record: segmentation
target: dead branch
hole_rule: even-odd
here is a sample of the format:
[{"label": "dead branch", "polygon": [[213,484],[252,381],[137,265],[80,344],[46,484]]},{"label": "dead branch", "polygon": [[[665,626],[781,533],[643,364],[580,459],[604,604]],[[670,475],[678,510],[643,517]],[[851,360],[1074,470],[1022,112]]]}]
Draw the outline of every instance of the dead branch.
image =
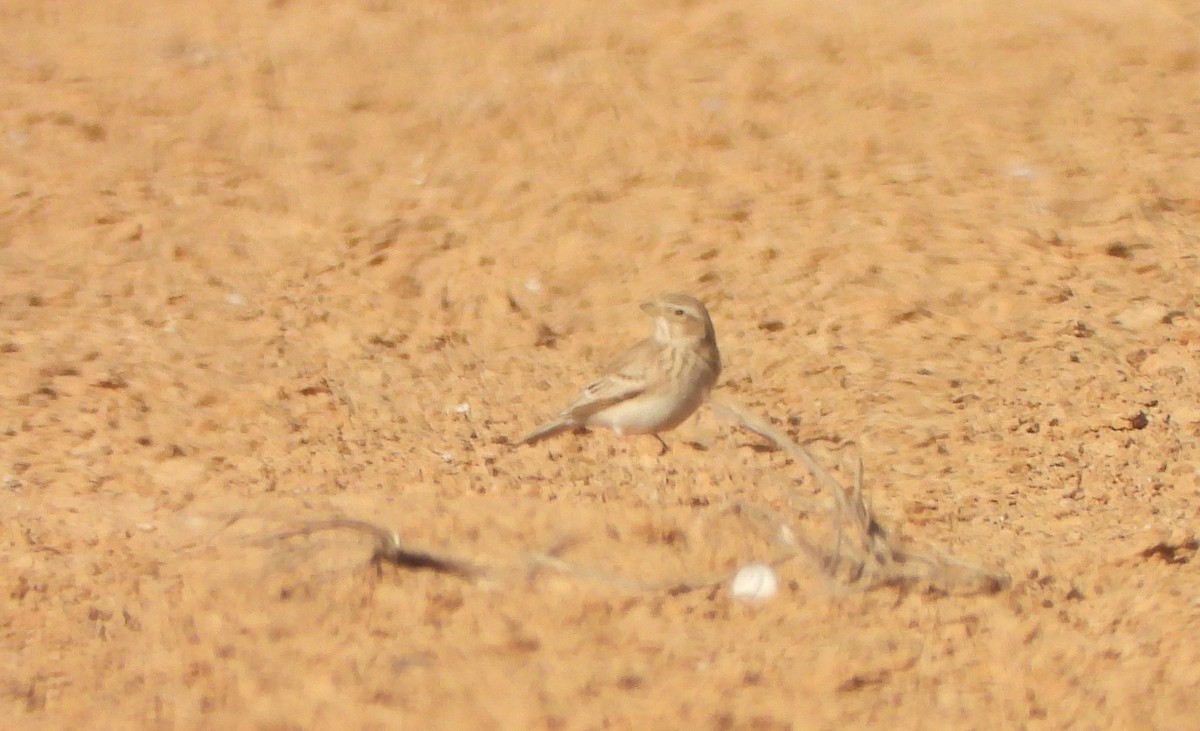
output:
[{"label": "dead branch", "polygon": [[474,579],[486,576],[489,572],[485,567],[447,556],[404,548],[398,533],[366,521],[342,517],[313,522],[299,528],[274,535],[269,539],[280,541],[302,536],[308,536],[321,531],[345,529],[367,534],[375,539],[375,546],[369,562],[377,567],[387,564],[414,570],[426,570]]},{"label": "dead branch", "polygon": [[834,536],[832,549],[822,550],[810,543],[805,546],[820,555],[823,569],[832,577],[841,576],[844,568],[846,581],[870,589],[882,586],[909,587],[923,585],[931,590],[949,593],[993,593],[1008,587],[1011,578],[1005,572],[972,566],[958,560],[928,552],[921,552],[904,545],[884,527],[866,501],[863,489],[863,471],[861,457],[856,460],[853,485],[848,490],[806,449],[745,408],[728,402],[715,400],[710,403],[716,411],[731,416],[743,427],[757,434],[805,465],[816,481],[828,491],[834,502],[832,514]]}]

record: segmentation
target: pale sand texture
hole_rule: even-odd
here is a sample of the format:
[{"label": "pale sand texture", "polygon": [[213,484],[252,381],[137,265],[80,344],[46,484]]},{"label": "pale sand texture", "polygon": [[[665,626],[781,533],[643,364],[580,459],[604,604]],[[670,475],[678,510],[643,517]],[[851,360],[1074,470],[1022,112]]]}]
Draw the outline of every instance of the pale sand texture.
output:
[{"label": "pale sand texture", "polygon": [[[1195,310],[1200,199],[1200,2],[1053,2],[438,2],[277,0],[182,2],[4,0],[0,12],[0,723],[5,729],[98,728],[665,729],[1194,728],[1200,713],[1200,581],[1192,536],[1200,510],[1200,321]],[[342,514],[394,528],[412,545],[500,566],[573,537],[564,559],[643,581],[713,573],[770,556],[762,525],[728,511],[738,501],[781,512],[800,466],[706,414],[666,435],[674,449],[659,459],[655,440],[570,435],[514,452],[505,445],[560,409],[604,360],[649,332],[636,303],[663,290],[690,291],[709,304],[727,365],[717,392],[748,403],[840,467],[862,446],[869,495],[880,516],[911,541],[1010,572],[1012,589],[989,597],[841,591],[801,559],[781,566],[781,594],[759,607],[733,601],[727,588],[668,596],[553,575],[477,586],[454,576],[364,567],[371,541],[341,532],[260,545],[247,539]]]}]

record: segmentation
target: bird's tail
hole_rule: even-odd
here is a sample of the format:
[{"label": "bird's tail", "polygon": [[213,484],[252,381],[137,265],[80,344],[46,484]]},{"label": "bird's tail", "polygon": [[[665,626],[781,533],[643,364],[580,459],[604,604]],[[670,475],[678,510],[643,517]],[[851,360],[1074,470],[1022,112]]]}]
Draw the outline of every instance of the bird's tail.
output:
[{"label": "bird's tail", "polygon": [[577,425],[564,419],[559,419],[554,421],[544,424],[517,441],[514,446],[518,446],[528,444],[534,444],[538,442],[574,428]]}]

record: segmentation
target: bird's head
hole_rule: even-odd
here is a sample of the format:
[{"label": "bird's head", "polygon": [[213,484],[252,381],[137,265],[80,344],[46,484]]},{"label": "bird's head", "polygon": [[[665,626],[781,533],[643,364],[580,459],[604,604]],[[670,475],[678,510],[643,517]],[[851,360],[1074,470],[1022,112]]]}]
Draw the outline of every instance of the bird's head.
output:
[{"label": "bird's head", "polygon": [[709,314],[703,303],[687,294],[667,293],[659,296],[643,304],[641,308],[655,319],[655,339],[663,343],[681,345],[710,341],[715,344],[715,334]]}]

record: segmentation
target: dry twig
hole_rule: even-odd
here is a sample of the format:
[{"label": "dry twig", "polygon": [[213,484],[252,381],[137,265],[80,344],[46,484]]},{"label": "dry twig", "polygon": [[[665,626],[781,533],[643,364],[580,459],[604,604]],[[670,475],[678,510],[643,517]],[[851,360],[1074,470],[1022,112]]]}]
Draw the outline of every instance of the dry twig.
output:
[{"label": "dry twig", "polygon": [[823,551],[808,543],[806,547],[822,556],[821,562],[826,572],[835,578],[843,572],[843,562],[849,562],[844,574],[851,585],[863,582],[865,587],[923,585],[933,590],[949,593],[993,593],[1008,587],[1011,578],[1004,572],[971,566],[955,559],[914,550],[904,545],[885,528],[868,505],[863,492],[863,474],[861,457],[856,461],[854,483],[850,489],[843,487],[808,450],[793,441],[763,419],[733,403],[712,401],[713,408],[734,418],[743,427],[759,435],[804,464],[811,474],[833,496],[834,544],[831,550]]},{"label": "dry twig", "polygon": [[485,577],[489,573],[485,567],[442,555],[419,551],[415,551],[404,548],[397,532],[388,530],[370,522],[342,517],[313,522],[299,528],[272,536],[270,540],[284,540],[328,530],[345,529],[367,534],[375,538],[375,546],[370,560],[371,564],[379,567],[386,563],[402,568],[428,570],[472,579]]}]

